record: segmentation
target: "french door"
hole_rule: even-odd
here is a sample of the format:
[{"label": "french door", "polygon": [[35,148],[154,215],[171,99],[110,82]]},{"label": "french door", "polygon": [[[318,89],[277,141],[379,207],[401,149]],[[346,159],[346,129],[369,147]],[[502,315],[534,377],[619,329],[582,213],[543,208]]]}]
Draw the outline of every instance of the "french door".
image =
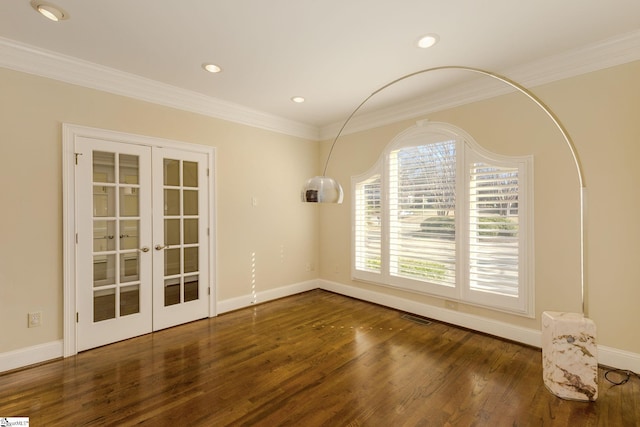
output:
[{"label": "french door", "polygon": [[134,144],[77,136],[74,148],[77,166],[75,172],[76,204],[76,263],[77,351],[84,350],[209,316],[209,241],[208,237],[209,193],[207,174],[208,158],[204,153]]},{"label": "french door", "polygon": [[208,203],[206,155],[178,150],[161,148],[154,148],[153,153],[154,184],[153,189],[153,232],[154,236],[153,253],[153,329],[157,330],[206,317],[208,313],[208,246],[207,209]]}]

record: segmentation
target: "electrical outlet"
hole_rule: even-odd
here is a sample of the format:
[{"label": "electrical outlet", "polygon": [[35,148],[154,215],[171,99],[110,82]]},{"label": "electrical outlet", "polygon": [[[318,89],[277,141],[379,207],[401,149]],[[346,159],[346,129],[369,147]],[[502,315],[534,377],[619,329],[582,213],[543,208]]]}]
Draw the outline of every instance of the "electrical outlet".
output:
[{"label": "electrical outlet", "polygon": [[28,315],[28,327],[30,328],[37,327],[41,326],[42,322],[42,312],[37,311],[39,312],[29,312]]}]

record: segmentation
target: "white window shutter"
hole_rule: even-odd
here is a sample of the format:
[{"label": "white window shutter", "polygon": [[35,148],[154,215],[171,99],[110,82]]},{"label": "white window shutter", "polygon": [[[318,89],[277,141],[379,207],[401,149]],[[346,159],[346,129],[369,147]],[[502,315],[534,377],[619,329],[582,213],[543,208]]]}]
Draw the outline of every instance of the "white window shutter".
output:
[{"label": "white window shutter", "polygon": [[355,270],[370,273],[380,274],[382,257],[381,252],[381,220],[382,211],[381,194],[381,176],[378,174],[357,184],[355,188],[355,217],[354,226]]}]

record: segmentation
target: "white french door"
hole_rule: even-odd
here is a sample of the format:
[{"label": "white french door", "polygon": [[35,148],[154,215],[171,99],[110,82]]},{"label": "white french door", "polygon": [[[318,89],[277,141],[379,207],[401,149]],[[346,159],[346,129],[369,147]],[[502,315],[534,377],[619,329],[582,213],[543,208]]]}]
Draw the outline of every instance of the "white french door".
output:
[{"label": "white french door", "polygon": [[76,306],[77,310],[76,349],[80,351],[209,316],[209,186],[207,176],[208,154],[76,136],[74,146],[77,166],[75,172],[76,204]]},{"label": "white french door", "polygon": [[173,149],[153,148],[153,223],[154,237],[153,260],[153,329],[157,330],[205,317],[209,314],[207,300],[209,279],[208,275],[207,210],[208,203],[206,155],[201,153],[186,152]]}]

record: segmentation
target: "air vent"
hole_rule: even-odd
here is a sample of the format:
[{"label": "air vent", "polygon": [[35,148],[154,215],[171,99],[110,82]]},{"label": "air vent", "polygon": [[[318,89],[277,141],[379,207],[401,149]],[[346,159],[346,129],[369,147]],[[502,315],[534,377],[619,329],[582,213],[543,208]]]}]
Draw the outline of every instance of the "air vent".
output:
[{"label": "air vent", "polygon": [[433,323],[429,320],[425,318],[418,316],[410,314],[403,314],[401,317],[412,322],[417,323],[423,325],[429,325]]}]

